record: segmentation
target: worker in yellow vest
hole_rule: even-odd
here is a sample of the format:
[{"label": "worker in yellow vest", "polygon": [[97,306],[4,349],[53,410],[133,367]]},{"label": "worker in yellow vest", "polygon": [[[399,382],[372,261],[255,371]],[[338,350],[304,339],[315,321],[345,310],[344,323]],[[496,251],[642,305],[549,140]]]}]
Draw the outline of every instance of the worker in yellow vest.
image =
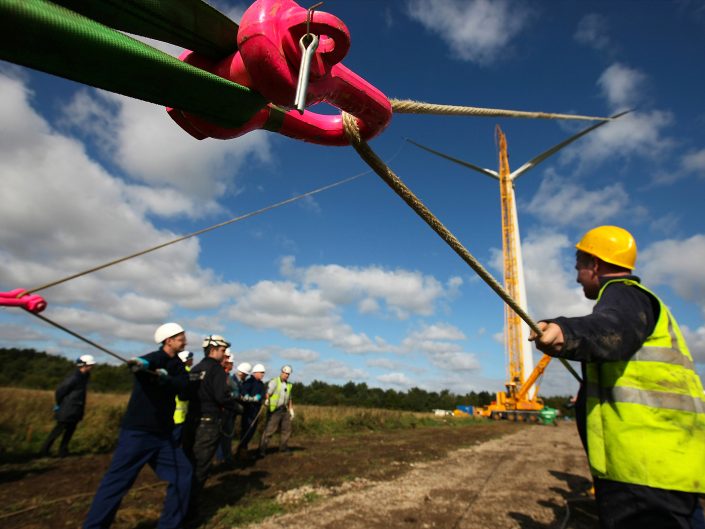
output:
[{"label": "worker in yellow vest", "polygon": [[[183,424],[185,421],[188,409],[188,400],[182,400],[176,395],[176,405],[174,415],[174,424],[175,426],[172,435],[175,441],[180,444],[183,428]],[[193,353],[189,351],[183,351],[178,354],[179,359],[183,362],[185,370],[189,372],[193,364]]]},{"label": "worker in yellow vest", "polygon": [[601,226],[587,232],[576,246],[577,281],[582,285],[585,297],[596,301],[592,314],[581,317],[559,317],[538,322],[542,335],[530,334],[538,349],[549,355],[582,362],[583,381],[576,406],[580,431],[587,448],[589,462],[594,481],[601,529],[691,528],[696,516],[702,519],[702,511],[697,508],[698,494],[705,493],[705,399],[701,381],[695,370],[692,357],[675,319],[666,305],[633,274],[637,253],[635,240],[629,232],[616,226]]},{"label": "worker in yellow vest", "polygon": [[267,420],[264,431],[261,438],[259,449],[259,457],[265,457],[267,446],[270,439],[277,431],[280,431],[280,437],[279,452],[290,452],[288,445],[288,441],[291,435],[291,422],[294,417],[293,403],[291,397],[292,384],[288,380],[292,372],[292,367],[288,365],[284,365],[279,376],[273,379],[268,383],[267,394],[265,401],[265,406],[267,410]]}]

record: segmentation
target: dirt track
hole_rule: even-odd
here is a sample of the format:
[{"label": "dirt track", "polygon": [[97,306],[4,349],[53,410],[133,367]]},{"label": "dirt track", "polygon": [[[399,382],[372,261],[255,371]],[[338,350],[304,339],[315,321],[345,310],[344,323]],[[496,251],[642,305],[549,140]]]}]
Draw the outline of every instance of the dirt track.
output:
[{"label": "dirt track", "polygon": [[559,526],[565,514],[565,499],[581,495],[590,485],[587,464],[573,424],[563,423],[558,427],[530,426],[498,439],[494,439],[469,448],[455,450],[442,459],[426,463],[416,463],[410,471],[390,481],[382,482],[316,503],[299,512],[270,518],[253,527],[260,529],[293,529],[418,528],[488,529],[507,528],[554,528]]},{"label": "dirt track", "polygon": [[[573,423],[561,423],[559,427],[491,422],[465,426],[373,432],[327,438],[299,438],[292,442],[293,454],[270,453],[264,460],[245,460],[234,469],[217,471],[209,480],[202,506],[204,529],[222,529],[233,527],[234,515],[260,502],[281,505],[288,514],[270,518],[255,526],[260,529],[423,528],[491,528],[558,529],[565,514],[565,499],[578,496],[589,487],[587,465]],[[99,481],[109,463],[110,454],[10,463],[0,466],[0,525],[8,529],[62,529],[80,526]],[[119,510],[114,529],[130,529],[155,527],[166,489],[146,467]],[[573,526],[582,529],[591,529],[595,524],[591,523]]]}]

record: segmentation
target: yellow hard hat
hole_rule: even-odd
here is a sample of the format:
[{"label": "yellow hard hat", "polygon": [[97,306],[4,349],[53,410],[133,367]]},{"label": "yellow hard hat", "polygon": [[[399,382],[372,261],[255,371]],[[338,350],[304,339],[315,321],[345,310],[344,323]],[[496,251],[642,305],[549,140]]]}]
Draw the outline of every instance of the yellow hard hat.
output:
[{"label": "yellow hard hat", "polygon": [[634,269],[637,256],[637,247],[635,239],[629,232],[622,228],[615,226],[599,226],[587,232],[576,246],[577,249],[594,256],[608,263],[632,270]]}]

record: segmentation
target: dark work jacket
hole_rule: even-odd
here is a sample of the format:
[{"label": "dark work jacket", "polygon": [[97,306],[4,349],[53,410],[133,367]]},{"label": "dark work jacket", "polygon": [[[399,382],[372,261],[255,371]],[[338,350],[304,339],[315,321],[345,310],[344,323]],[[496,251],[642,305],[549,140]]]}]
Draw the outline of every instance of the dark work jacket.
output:
[{"label": "dark work jacket", "polygon": [[260,394],[262,399],[258,402],[244,402],[244,414],[251,417],[257,414],[266,397],[266,386],[262,381],[258,380],[251,376],[243,382],[242,389],[242,396],[247,397],[251,397]]},{"label": "dark work jacket", "polygon": [[[542,321],[557,323],[564,334],[564,348],[558,356],[582,362],[582,377],[585,381],[585,362],[626,361],[640,349],[645,340],[652,334],[659,316],[660,309],[658,301],[640,288],[619,283],[614,283],[606,287],[590,315],[570,318],[562,317]],[[576,421],[583,445],[586,446],[586,402],[584,385],[581,385],[576,403]],[[630,275],[619,277],[600,277],[601,286],[614,279],[627,279],[640,282],[638,277]]]},{"label": "dark work jacket", "polygon": [[81,373],[80,369],[77,369],[69,374],[57,388],[55,394],[55,398],[56,404],[60,407],[55,416],[58,422],[76,423],[82,420],[84,415],[88,382],[89,378],[89,373]]},{"label": "dark work jacket", "polygon": [[232,394],[232,390],[228,382],[228,375],[224,370],[220,362],[210,357],[206,357],[190,370],[191,390],[191,398],[188,411],[187,420],[196,421],[203,417],[210,417],[216,419],[221,419],[224,411],[235,411],[236,401]]},{"label": "dark work jacket", "polygon": [[135,373],[135,380],[125,416],[122,422],[122,428],[149,432],[161,435],[169,435],[174,427],[173,417],[175,408],[175,398],[178,394],[182,400],[188,399],[186,392],[188,385],[188,376],[183,363],[177,355],[170,357],[160,349],[141,357],[149,362],[149,370],[165,369],[169,375],[166,379],[162,379],[156,375],[142,371]]}]

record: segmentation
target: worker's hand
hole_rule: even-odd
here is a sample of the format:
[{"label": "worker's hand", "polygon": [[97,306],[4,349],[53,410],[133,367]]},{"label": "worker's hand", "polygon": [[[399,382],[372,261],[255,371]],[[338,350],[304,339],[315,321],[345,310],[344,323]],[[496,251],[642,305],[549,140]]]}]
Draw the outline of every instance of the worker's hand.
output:
[{"label": "worker's hand", "polygon": [[262,398],[261,394],[258,394],[254,396],[254,401],[256,402],[260,402]]},{"label": "worker's hand", "polygon": [[289,414],[291,419],[293,420],[295,416],[295,413],[293,409],[289,409]]},{"label": "worker's hand", "polygon": [[564,338],[562,330],[559,325],[554,323],[538,322],[537,326],[542,331],[542,335],[540,337],[532,330],[529,337],[529,341],[534,341],[538,349],[548,355],[553,356],[561,352],[564,344]]},{"label": "worker's hand", "polygon": [[139,357],[130,359],[127,363],[128,366],[134,374],[139,371],[147,370],[149,367],[149,363],[146,359]]},{"label": "worker's hand", "polygon": [[53,412],[55,413],[59,411],[60,409],[60,405],[56,404],[53,407]]},{"label": "worker's hand", "polygon": [[155,371],[160,380],[164,380],[169,377],[169,374],[167,370],[162,368],[160,368]]}]

